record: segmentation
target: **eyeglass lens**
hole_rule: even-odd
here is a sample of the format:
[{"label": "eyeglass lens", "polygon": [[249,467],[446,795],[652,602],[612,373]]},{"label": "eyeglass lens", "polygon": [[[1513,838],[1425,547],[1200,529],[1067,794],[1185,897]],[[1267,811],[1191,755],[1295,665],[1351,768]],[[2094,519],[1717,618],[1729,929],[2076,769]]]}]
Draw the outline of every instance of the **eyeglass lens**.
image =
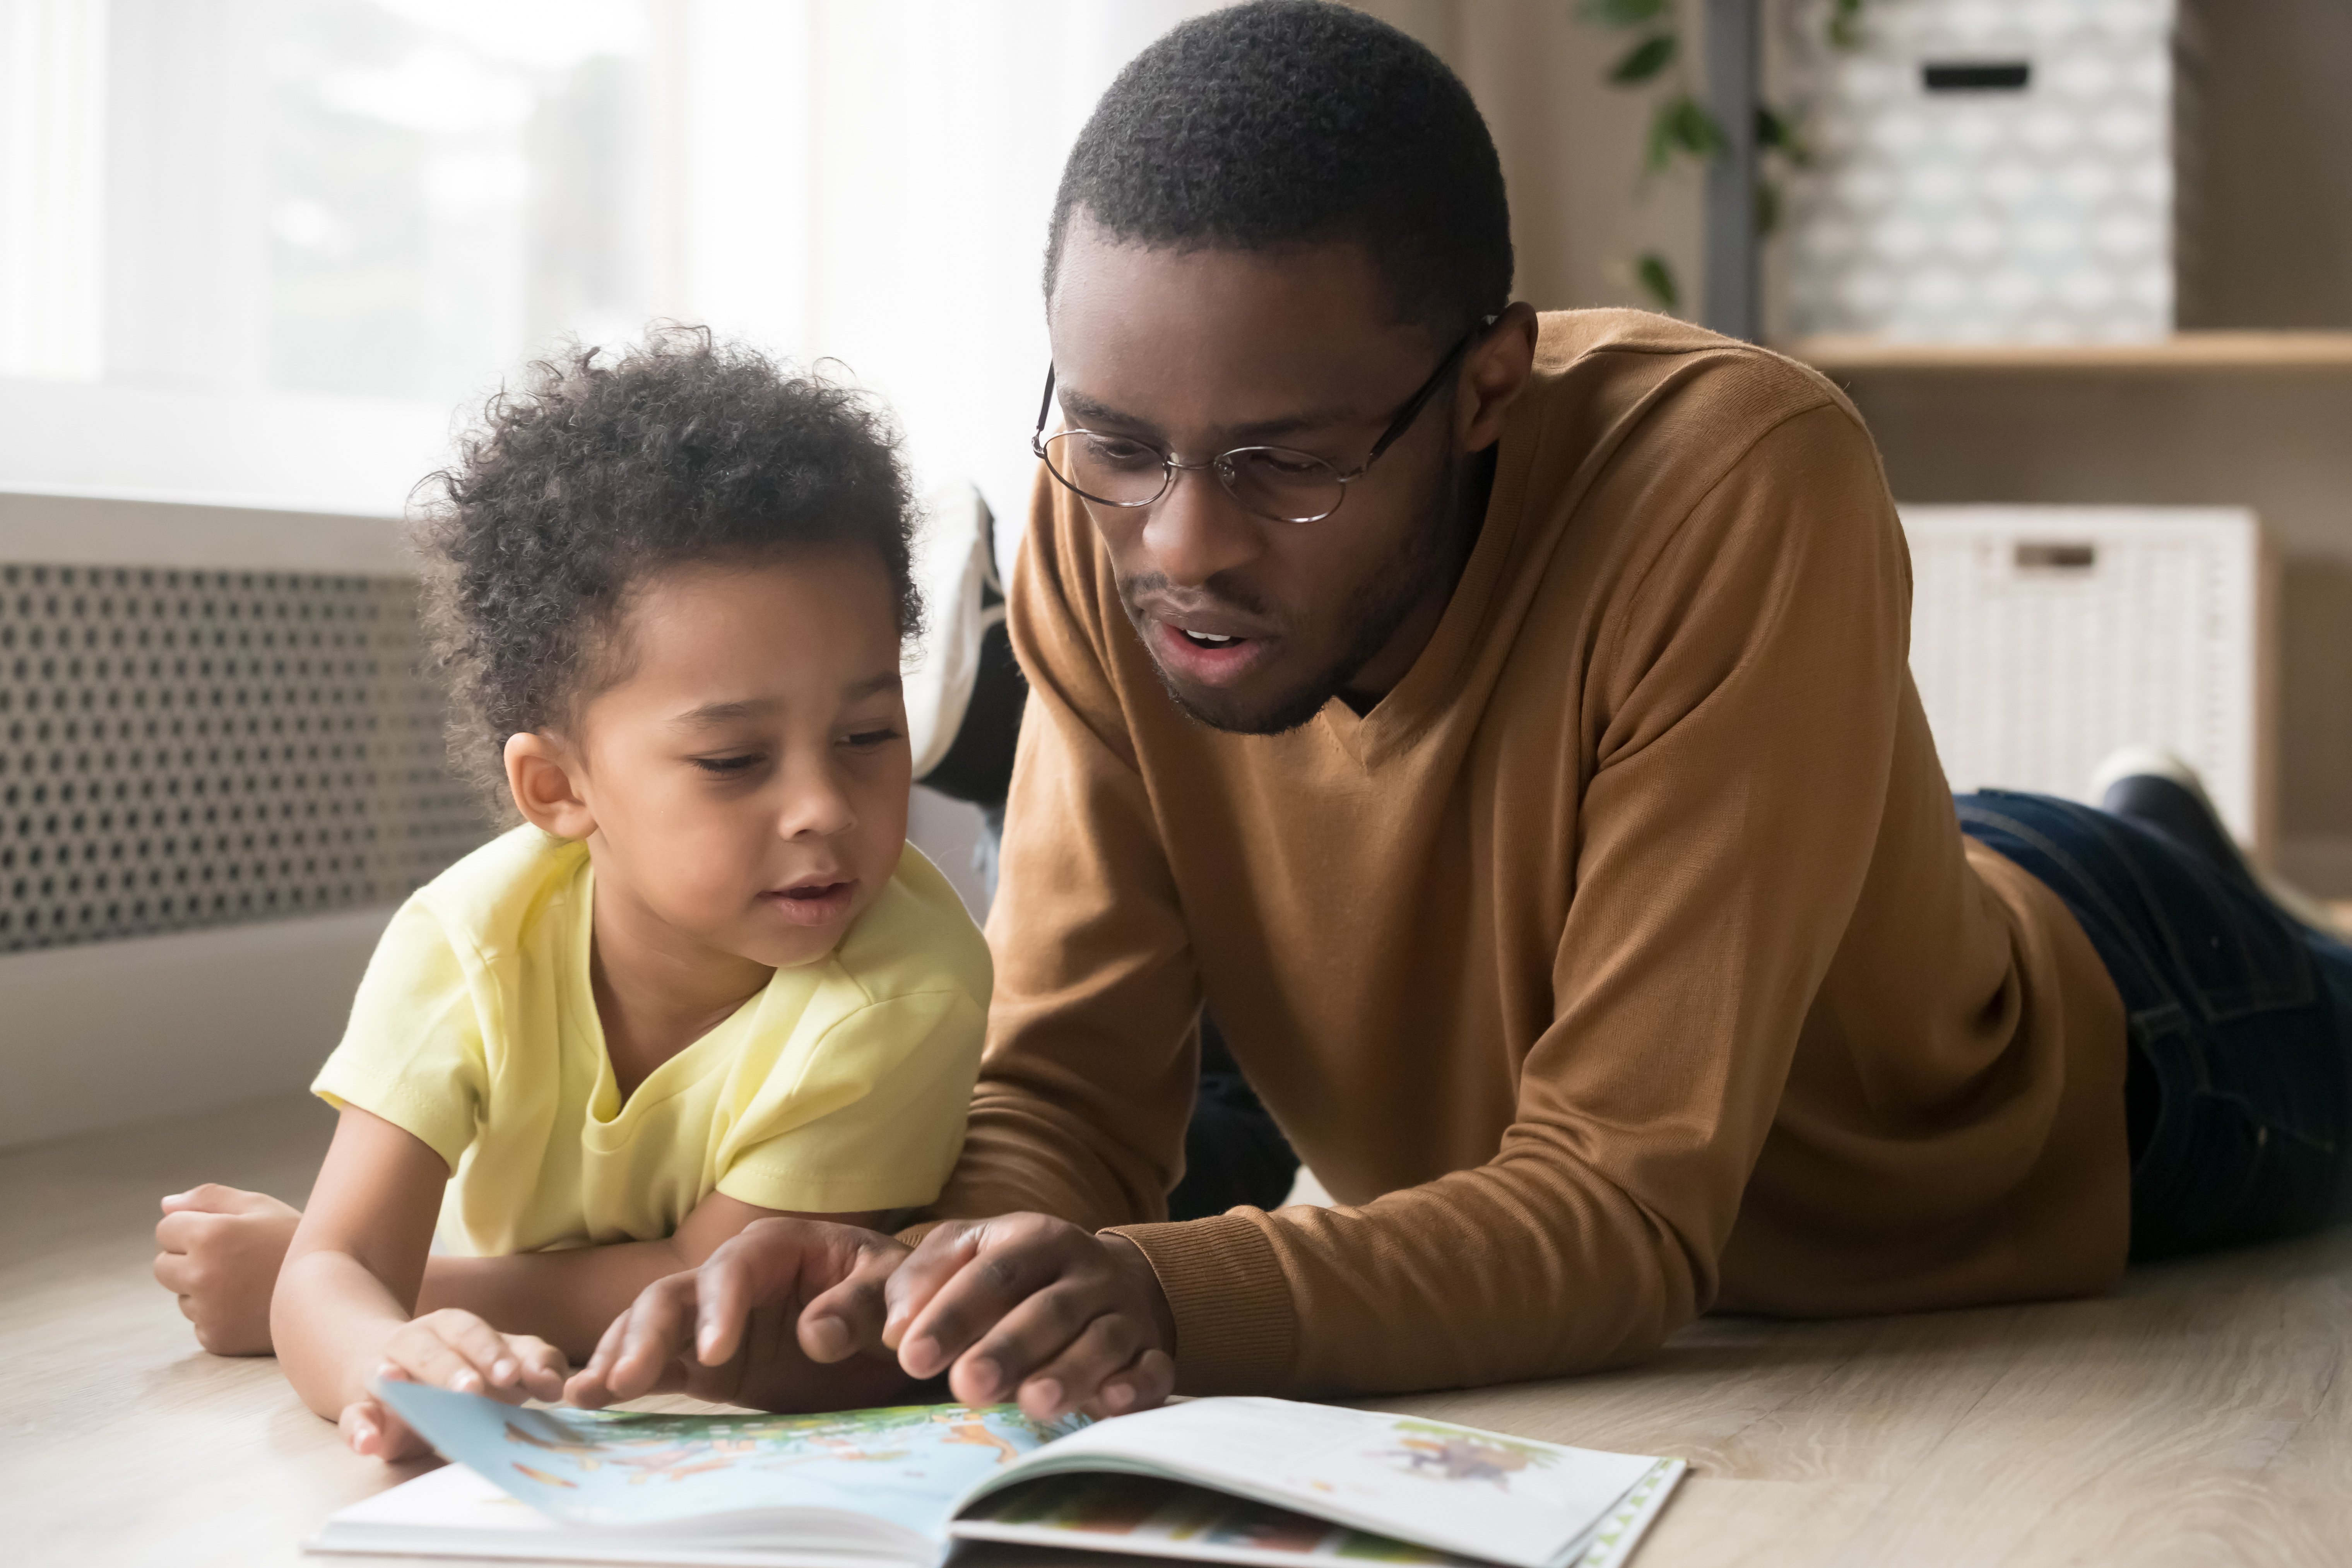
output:
[{"label": "eyeglass lens", "polygon": [[[1241,447],[1222,455],[1213,465],[1221,482],[1241,505],[1256,514],[1276,521],[1318,521],[1339,508],[1346,489],[1338,470],[1326,460],[1307,453],[1274,447]],[[1140,507],[1158,500],[1173,480],[1167,456],[1142,441],[1077,429],[1054,435],[1043,442],[1045,459],[1058,479],[1086,498],[1116,507]]]}]

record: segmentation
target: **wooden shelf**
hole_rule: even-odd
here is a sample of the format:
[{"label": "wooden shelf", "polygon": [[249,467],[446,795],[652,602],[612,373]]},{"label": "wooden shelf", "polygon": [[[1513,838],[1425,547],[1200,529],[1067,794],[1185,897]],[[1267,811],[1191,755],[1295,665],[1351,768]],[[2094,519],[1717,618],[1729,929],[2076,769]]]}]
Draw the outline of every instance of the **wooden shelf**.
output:
[{"label": "wooden shelf", "polygon": [[2161,373],[2207,372],[2352,371],[2352,331],[2192,331],[2152,342],[2078,344],[1937,343],[1899,342],[1864,336],[1825,336],[1800,339],[1773,346],[1831,374],[1873,371],[2122,372]]}]

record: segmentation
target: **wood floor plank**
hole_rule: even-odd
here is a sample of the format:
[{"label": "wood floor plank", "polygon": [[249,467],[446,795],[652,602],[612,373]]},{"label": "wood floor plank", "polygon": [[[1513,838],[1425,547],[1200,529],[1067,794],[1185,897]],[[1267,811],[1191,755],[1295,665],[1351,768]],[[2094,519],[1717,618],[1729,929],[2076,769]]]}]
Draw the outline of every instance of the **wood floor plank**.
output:
[{"label": "wood floor plank", "polygon": [[[1643,1366],[1581,1378],[1362,1402],[1549,1439],[1689,1458],[1695,1469],[1635,1560],[1639,1568],[1939,1568],[1948,1563],[2313,1566],[2352,1563],[2352,1230],[2137,1272],[2098,1300],[1833,1322],[1705,1319]],[[295,1398],[272,1363],[207,1357],[149,1273],[156,1199],[205,1178],[301,1196],[333,1121],[315,1102],[293,1098],[0,1156],[0,1462],[10,1513],[0,1560],[85,1568],[282,1568],[327,1513],[408,1474],[351,1456]],[[969,1568],[1045,1563],[1087,1568],[1066,1555],[1006,1549]]]}]

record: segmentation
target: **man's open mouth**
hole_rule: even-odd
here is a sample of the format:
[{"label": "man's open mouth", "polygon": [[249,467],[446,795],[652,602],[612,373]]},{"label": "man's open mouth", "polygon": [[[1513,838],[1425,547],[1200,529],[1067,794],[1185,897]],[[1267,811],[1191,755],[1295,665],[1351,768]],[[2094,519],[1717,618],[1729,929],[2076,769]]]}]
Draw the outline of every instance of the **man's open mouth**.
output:
[{"label": "man's open mouth", "polygon": [[1199,647],[1213,648],[1224,647],[1243,639],[1233,637],[1194,632],[1178,628],[1185,638]]}]

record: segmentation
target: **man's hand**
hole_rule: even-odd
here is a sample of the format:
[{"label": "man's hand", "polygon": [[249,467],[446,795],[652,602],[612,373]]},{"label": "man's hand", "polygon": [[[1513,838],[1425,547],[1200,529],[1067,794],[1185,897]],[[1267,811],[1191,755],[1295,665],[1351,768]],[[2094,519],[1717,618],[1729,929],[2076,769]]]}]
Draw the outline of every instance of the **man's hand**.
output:
[{"label": "man's hand", "polygon": [[200,1346],[219,1356],[271,1354],[270,1302],[279,1269],[301,1216],[299,1211],[268,1195],[206,1184],[161,1200],[163,1215],[156,1228],[155,1279],[176,1295],[180,1310],[193,1322]]},{"label": "man's hand", "polygon": [[963,1403],[978,1405],[1013,1399],[1033,1418],[1052,1418],[1078,1409],[1105,1417],[1157,1405],[1173,1391],[1175,1332],[1172,1312],[1146,1255],[1122,1237],[1095,1234],[1042,1214],[1018,1214],[987,1220],[946,1222],[929,1234],[913,1254],[888,1269],[860,1269],[810,1302],[802,1321],[835,1320],[846,1343],[876,1339],[898,1352],[899,1366],[913,1378],[949,1373],[950,1390]]},{"label": "man's hand", "polygon": [[588,1363],[563,1390],[567,1400],[592,1409],[657,1392],[682,1392],[700,1399],[774,1410],[843,1408],[883,1403],[906,1392],[906,1381],[874,1334],[858,1335],[835,1314],[815,1310],[812,1299],[849,1282],[886,1278],[909,1252],[889,1236],[853,1226],[790,1218],[756,1221],[719,1246],[699,1268],[668,1276],[647,1287],[606,1330]]},{"label": "man's hand", "polygon": [[[403,1325],[386,1342],[375,1377],[418,1383],[487,1396],[516,1405],[530,1397],[555,1400],[562,1392],[567,1363],[561,1352],[535,1337],[501,1333],[476,1314],[455,1308],[427,1313]],[[342,1410],[337,1423],[348,1445],[356,1452],[394,1461],[427,1453],[427,1446],[389,1409],[373,1396],[354,1401]]]}]

